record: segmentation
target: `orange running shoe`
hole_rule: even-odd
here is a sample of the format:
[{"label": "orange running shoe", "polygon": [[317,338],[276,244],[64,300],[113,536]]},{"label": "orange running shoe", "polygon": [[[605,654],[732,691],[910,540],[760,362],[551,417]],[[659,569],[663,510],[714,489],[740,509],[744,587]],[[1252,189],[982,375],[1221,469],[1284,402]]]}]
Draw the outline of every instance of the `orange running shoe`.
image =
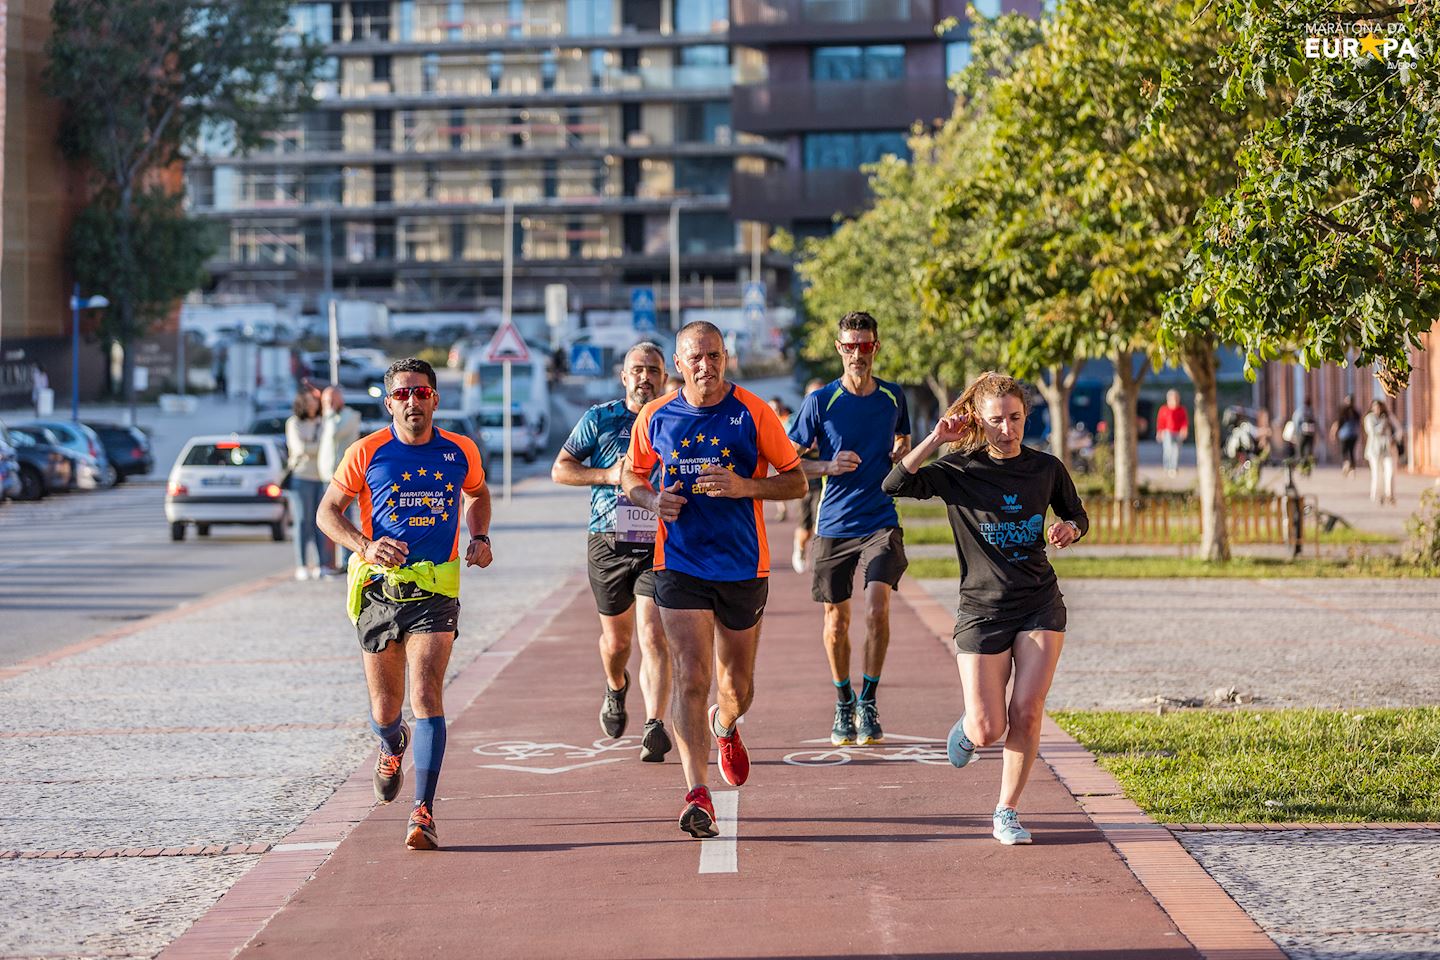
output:
[{"label": "orange running shoe", "polygon": [[403,757],[410,740],[410,727],[402,722],[402,737],[399,752],[390,754],[382,743],[376,765],[373,781],[375,797],[379,803],[388,804],[396,798],[403,784],[404,778],[402,769]]},{"label": "orange running shoe", "polygon": [[[742,786],[748,778],[750,763],[748,752],[739,735],[738,721],[729,736],[716,736],[719,752],[718,765],[723,778],[732,786]],[[708,717],[712,733],[715,728],[719,707],[716,703],[710,707]]]},{"label": "orange running shoe", "polygon": [[717,837],[719,832],[716,824],[716,817],[710,793],[706,786],[700,785],[689,791],[685,797],[686,805],[679,819],[681,829],[697,839]]},{"label": "orange running shoe", "polygon": [[435,850],[439,848],[437,834],[432,815],[426,804],[420,803],[415,806],[409,819],[406,846],[412,850]]}]

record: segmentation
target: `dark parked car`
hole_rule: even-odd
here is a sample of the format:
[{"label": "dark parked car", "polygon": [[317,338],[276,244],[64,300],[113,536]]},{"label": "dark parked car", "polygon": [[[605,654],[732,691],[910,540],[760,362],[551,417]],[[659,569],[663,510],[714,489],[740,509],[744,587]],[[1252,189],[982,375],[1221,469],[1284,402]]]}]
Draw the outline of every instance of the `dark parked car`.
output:
[{"label": "dark parked car", "polygon": [[291,408],[273,408],[257,411],[244,433],[252,435],[273,436],[276,440],[279,452],[282,458],[288,457],[285,433],[287,420],[292,414]]},{"label": "dark parked car", "polygon": [[0,501],[12,498],[18,498],[22,492],[19,461],[15,450],[2,430],[0,430]]},{"label": "dark parked car", "polygon": [[148,474],[153,470],[154,460],[148,436],[139,428],[116,423],[85,421],[84,425],[90,428],[99,438],[107,457],[116,470],[119,480],[123,481],[126,477]]},{"label": "dark parked car", "polygon": [[75,483],[75,462],[44,428],[7,428],[0,423],[0,433],[15,450],[19,465],[21,488],[18,499],[37,500],[52,492],[69,490]]},{"label": "dark parked car", "polygon": [[78,461],[77,485],[82,489],[111,488],[118,482],[119,474],[107,456],[100,440],[93,430],[81,423],[65,420],[38,420],[20,424],[18,428],[40,427],[48,431],[73,459]]}]

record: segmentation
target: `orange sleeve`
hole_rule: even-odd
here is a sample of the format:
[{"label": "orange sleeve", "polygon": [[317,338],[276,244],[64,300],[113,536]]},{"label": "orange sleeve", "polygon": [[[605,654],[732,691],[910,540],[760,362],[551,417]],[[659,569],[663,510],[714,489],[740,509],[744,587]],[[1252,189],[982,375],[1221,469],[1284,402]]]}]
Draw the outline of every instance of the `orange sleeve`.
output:
[{"label": "orange sleeve", "polygon": [[332,482],[351,497],[358,497],[366,485],[366,473],[374,451],[384,440],[384,431],[367,436],[350,445],[343,456],[341,463],[333,475]]},{"label": "orange sleeve", "polygon": [[486,478],[481,455],[477,446],[471,438],[457,435],[456,440],[464,452],[467,463],[467,471],[462,484],[462,490],[466,495],[475,496],[486,483]]},{"label": "orange sleeve", "polygon": [[632,428],[627,456],[635,473],[641,476],[649,476],[659,459],[652,447],[649,435],[649,431],[653,410],[663,401],[653,401],[643,408]]},{"label": "orange sleeve", "polygon": [[[783,473],[799,466],[800,459],[780,419],[770,407],[753,394],[742,397],[756,423],[758,452],[762,461],[772,463],[778,472]],[[757,462],[757,476],[764,476],[760,469]]]}]

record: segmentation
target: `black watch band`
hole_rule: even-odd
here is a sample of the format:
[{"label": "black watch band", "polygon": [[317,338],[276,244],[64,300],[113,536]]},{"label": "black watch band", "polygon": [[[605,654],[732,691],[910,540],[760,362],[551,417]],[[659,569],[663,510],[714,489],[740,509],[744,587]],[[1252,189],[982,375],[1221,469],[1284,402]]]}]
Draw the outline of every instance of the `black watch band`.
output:
[{"label": "black watch band", "polygon": [[482,541],[488,545],[492,542],[487,534],[476,534],[471,536],[471,543],[477,540]]}]

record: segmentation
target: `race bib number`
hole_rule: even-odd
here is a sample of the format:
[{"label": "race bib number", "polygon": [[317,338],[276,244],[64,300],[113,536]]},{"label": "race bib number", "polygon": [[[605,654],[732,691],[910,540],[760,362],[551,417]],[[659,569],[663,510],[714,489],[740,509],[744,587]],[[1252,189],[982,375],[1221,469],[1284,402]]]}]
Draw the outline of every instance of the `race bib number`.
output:
[{"label": "race bib number", "polygon": [[657,538],[658,515],[630,501],[622,494],[617,494],[615,511],[616,525],[615,531],[617,543],[654,544]]}]

